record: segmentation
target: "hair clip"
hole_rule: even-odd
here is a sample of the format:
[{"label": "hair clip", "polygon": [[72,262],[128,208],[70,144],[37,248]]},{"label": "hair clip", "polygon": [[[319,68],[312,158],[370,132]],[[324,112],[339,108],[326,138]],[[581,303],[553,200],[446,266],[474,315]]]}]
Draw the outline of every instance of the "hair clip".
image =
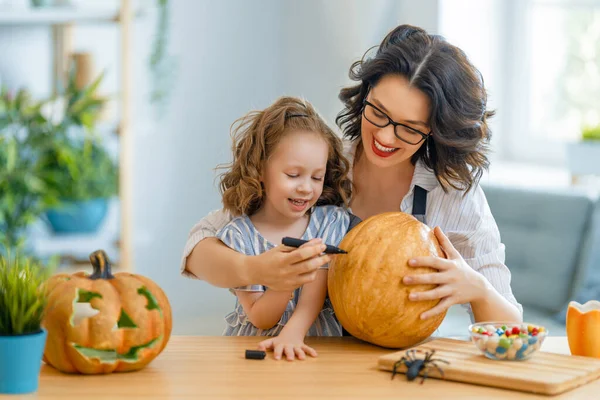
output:
[{"label": "hair clip", "polygon": [[286,116],[287,119],[295,117],[308,117],[306,118],[310,117],[306,114],[291,114]]}]

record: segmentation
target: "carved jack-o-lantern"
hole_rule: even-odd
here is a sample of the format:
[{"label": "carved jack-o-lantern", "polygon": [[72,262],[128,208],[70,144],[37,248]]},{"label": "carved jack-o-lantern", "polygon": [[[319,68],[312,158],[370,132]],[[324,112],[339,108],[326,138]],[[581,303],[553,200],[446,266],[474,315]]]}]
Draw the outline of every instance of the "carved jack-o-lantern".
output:
[{"label": "carved jack-o-lantern", "polygon": [[166,296],[159,286],[146,277],[129,273],[121,273],[111,274],[110,265],[105,253],[100,250],[89,255],[94,269],[91,275],[81,272],[73,274],[57,274],[47,282],[48,304],[43,323],[48,332],[48,336],[44,354],[44,361],[62,372],[92,374],[139,370],[155,358],[165,347],[170,337],[172,326],[171,308]]}]

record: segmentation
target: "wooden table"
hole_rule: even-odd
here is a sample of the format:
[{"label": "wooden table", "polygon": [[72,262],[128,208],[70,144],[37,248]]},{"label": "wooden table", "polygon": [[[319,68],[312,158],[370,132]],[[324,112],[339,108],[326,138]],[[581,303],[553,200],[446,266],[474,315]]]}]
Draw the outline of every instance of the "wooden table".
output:
[{"label": "wooden table", "polygon": [[[35,394],[24,396],[0,396],[2,398],[77,399],[124,399],[139,398],[172,399],[186,398],[233,399],[379,399],[461,399],[469,398],[502,399],[508,398],[587,399],[597,398],[600,388],[600,379],[559,396],[549,397],[433,379],[428,380],[422,385],[417,382],[407,382],[402,374],[390,380],[392,374],[376,369],[377,357],[392,351],[366,344],[352,338],[312,338],[308,340],[319,353],[319,358],[291,362],[273,360],[270,353],[266,360],[244,360],[245,349],[255,348],[257,337],[212,337],[192,336],[187,337],[173,337],[164,352],[143,370],[135,372],[97,376],[69,375],[61,373],[46,365],[42,366],[39,391]],[[569,354],[566,337],[547,337],[542,350],[560,353]]]}]

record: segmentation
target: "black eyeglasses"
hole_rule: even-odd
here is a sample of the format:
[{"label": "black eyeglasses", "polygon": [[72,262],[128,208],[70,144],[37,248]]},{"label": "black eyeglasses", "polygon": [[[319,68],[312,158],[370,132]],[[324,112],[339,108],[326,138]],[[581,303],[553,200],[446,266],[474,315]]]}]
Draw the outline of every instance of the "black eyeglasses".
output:
[{"label": "black eyeglasses", "polygon": [[420,143],[431,135],[431,131],[426,134],[418,130],[404,124],[393,121],[389,116],[374,105],[365,99],[363,107],[363,116],[372,124],[380,128],[383,128],[391,124],[394,128],[394,133],[397,138],[411,145],[415,145]]}]

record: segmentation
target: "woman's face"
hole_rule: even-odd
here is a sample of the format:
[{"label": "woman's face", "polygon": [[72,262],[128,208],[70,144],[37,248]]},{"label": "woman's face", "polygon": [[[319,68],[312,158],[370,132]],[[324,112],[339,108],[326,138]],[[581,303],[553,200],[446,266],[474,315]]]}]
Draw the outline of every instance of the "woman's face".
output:
[{"label": "woman's face", "polygon": [[[427,134],[431,131],[429,124],[430,108],[429,98],[420,90],[409,85],[408,80],[400,75],[385,75],[368,93],[366,100],[374,106],[368,106],[362,116],[361,123],[361,138],[366,159],[373,165],[383,168],[393,167],[406,163],[425,142],[417,131]],[[415,144],[410,144],[398,138],[394,132],[394,126],[390,124],[382,128],[369,121],[373,121],[379,125],[383,125],[389,121],[387,117],[406,126],[396,126],[396,133],[402,137]],[[369,119],[364,118],[366,113]]]}]

